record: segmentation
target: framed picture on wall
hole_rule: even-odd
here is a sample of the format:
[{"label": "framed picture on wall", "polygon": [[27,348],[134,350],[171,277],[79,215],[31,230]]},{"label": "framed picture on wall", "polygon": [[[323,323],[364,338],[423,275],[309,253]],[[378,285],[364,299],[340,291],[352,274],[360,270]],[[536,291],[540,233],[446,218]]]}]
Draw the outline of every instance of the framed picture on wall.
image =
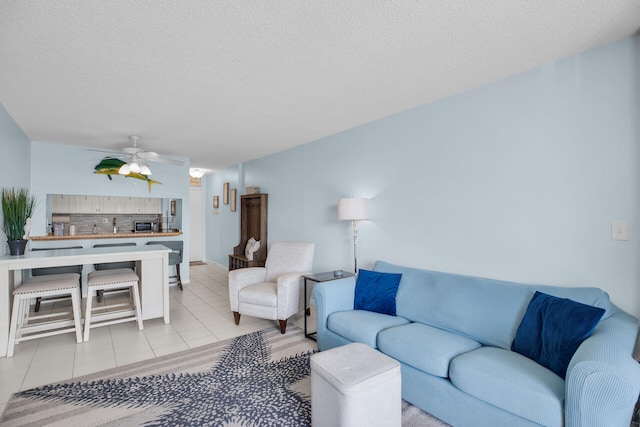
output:
[{"label": "framed picture on wall", "polygon": [[229,205],[229,183],[227,182],[226,181],[223,185],[223,204],[227,205],[228,203]]},{"label": "framed picture on wall", "polygon": [[219,207],[219,196],[213,196],[213,207],[214,209],[218,209]]},{"label": "framed picture on wall", "polygon": [[236,196],[237,190],[235,189],[231,189],[231,193],[230,198],[231,198],[230,203],[230,211],[232,212],[236,212]]}]

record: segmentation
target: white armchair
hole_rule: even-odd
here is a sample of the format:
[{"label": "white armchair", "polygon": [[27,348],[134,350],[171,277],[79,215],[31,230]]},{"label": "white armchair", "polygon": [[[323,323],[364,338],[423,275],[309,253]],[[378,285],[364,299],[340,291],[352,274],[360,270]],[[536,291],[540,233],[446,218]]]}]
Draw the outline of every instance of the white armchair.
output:
[{"label": "white armchair", "polygon": [[312,268],[315,245],[311,243],[297,242],[274,242],[268,252],[265,267],[255,267],[233,270],[229,272],[229,292],[231,309],[234,315],[235,325],[239,324],[241,314],[279,321],[281,334],[285,333],[288,318],[303,310],[304,304],[302,300],[302,275],[311,272]]}]

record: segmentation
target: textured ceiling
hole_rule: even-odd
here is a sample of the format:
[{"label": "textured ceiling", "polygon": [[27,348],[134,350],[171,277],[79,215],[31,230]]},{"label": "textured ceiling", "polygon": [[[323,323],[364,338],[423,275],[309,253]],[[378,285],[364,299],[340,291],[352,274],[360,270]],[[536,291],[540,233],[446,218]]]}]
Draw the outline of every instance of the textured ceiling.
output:
[{"label": "textured ceiling", "polygon": [[31,140],[115,149],[126,146],[130,134],[140,135],[142,147],[165,154],[190,156],[192,166],[215,170],[292,147],[548,63],[633,34],[640,28],[640,0],[507,0],[339,1],[261,0],[129,1],[1,0],[0,5],[0,101]]}]

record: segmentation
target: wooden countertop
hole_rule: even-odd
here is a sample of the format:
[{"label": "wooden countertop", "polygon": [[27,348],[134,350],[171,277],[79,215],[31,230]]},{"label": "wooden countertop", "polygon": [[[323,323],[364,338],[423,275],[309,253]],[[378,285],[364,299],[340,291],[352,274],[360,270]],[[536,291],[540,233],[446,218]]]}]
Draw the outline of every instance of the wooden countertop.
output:
[{"label": "wooden countertop", "polygon": [[78,234],[72,236],[70,235],[56,236],[52,235],[40,236],[29,236],[29,240],[36,241],[48,241],[71,240],[83,240],[104,239],[127,238],[129,239],[134,238],[148,238],[176,236],[182,235],[182,231],[176,230],[178,231],[162,232],[152,232],[144,233],[140,232],[136,233],[130,232],[106,233]]}]

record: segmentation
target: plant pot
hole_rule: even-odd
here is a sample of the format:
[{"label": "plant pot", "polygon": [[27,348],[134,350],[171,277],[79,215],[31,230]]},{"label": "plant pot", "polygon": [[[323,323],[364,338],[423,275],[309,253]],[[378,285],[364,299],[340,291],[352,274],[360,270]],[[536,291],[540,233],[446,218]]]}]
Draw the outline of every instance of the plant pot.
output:
[{"label": "plant pot", "polygon": [[22,239],[20,240],[8,240],[7,242],[9,246],[10,255],[15,256],[20,255],[24,255],[25,249],[28,242],[28,240]]}]

